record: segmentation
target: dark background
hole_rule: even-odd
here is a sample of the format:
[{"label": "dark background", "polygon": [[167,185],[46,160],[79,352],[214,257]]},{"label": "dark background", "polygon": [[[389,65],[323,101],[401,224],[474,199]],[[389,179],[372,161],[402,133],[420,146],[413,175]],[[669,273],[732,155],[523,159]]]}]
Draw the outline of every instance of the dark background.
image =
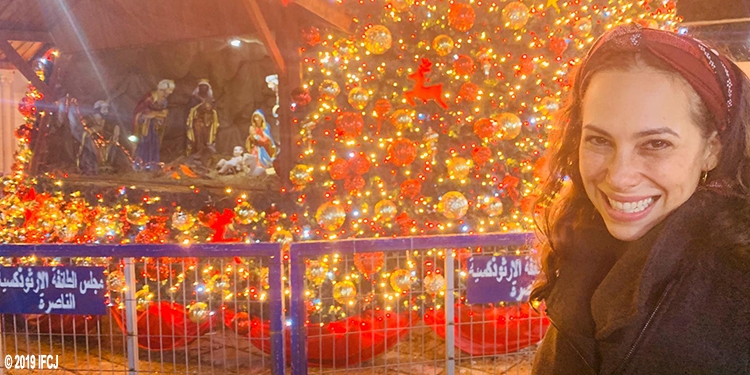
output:
[{"label": "dark background", "polygon": [[[727,23],[712,25],[701,25],[700,22],[724,20],[737,20],[750,17],[750,0],[677,0],[677,13],[684,18],[684,22],[691,34],[712,44],[719,49],[729,53],[737,60],[746,61],[750,60],[750,21]],[[694,25],[690,23],[699,23]]]}]

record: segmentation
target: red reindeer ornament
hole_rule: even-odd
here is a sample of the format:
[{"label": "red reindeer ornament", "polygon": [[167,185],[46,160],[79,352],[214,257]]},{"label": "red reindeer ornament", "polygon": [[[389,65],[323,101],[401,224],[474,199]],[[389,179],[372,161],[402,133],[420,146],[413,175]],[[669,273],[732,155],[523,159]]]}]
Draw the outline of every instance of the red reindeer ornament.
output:
[{"label": "red reindeer ornament", "polygon": [[432,63],[426,58],[422,58],[422,61],[417,71],[409,75],[409,79],[415,80],[415,84],[413,90],[405,92],[405,97],[408,103],[413,106],[417,106],[413,98],[420,98],[425,104],[431,99],[443,108],[447,110],[448,106],[443,100],[442,93],[442,84],[427,86],[424,85],[425,81],[425,75],[430,72]]}]

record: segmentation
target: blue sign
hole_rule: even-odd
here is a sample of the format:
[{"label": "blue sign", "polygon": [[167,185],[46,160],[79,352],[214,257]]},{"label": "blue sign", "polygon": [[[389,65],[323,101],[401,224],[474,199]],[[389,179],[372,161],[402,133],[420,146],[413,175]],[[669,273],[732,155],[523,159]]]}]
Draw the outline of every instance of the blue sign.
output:
[{"label": "blue sign", "polygon": [[540,272],[538,264],[529,256],[502,256],[480,255],[470,257],[467,261],[466,298],[468,303],[473,304],[504,302],[522,302],[528,300],[531,290],[531,286],[537,276]]},{"label": "blue sign", "polygon": [[15,267],[0,267],[0,314],[64,314],[87,315],[106,315],[104,267],[50,266],[19,266]]}]

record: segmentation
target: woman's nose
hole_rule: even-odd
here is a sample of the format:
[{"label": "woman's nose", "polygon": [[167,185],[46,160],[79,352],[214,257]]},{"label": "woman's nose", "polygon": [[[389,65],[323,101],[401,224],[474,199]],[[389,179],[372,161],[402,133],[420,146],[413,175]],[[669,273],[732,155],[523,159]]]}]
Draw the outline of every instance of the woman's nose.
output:
[{"label": "woman's nose", "polygon": [[636,186],[640,179],[640,167],[637,159],[631,153],[620,151],[618,150],[609,161],[607,168],[607,181],[611,188],[620,191],[625,191]]}]

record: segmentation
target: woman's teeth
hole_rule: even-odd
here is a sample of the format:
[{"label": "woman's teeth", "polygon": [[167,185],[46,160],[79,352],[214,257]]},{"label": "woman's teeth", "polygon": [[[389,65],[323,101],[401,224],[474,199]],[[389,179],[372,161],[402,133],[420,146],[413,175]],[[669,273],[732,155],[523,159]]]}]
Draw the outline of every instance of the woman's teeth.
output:
[{"label": "woman's teeth", "polygon": [[654,203],[654,197],[649,198],[635,202],[621,202],[608,198],[609,203],[611,207],[618,211],[626,213],[635,213],[640,212],[644,210]]}]

